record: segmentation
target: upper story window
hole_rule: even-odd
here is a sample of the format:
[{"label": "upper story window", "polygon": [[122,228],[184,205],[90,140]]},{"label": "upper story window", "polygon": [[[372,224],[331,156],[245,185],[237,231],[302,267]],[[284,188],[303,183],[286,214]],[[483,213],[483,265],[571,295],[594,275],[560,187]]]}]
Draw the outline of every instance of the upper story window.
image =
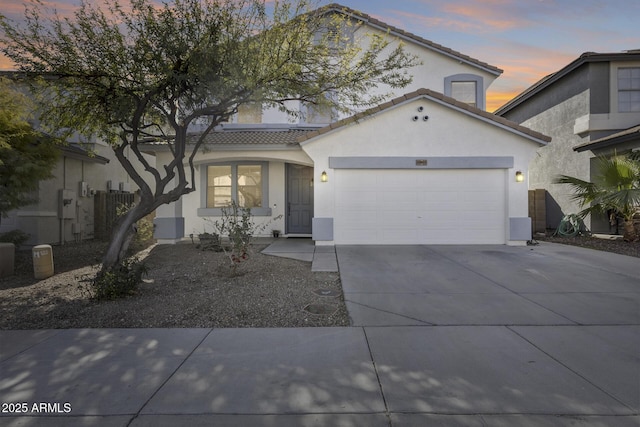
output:
[{"label": "upper story window", "polygon": [[451,84],[451,96],[455,99],[462,102],[474,107],[477,107],[477,82],[473,81],[453,81]]},{"label": "upper story window", "polygon": [[458,74],[445,77],[444,94],[468,105],[485,110],[485,98],[483,81],[483,77],[471,74]]},{"label": "upper story window", "polygon": [[324,45],[328,47],[332,50],[337,50],[346,48],[354,42],[354,36],[357,25],[354,21],[337,19],[334,17],[330,16],[326,18],[325,26],[317,31],[314,38],[314,43]]},{"label": "upper story window", "polygon": [[244,104],[238,106],[237,119],[237,123],[244,124],[258,124],[262,123],[262,103],[253,102]]},{"label": "upper story window", "polygon": [[622,68],[618,68],[618,112],[640,112],[640,67],[626,67]]},{"label": "upper story window", "polygon": [[334,98],[335,94],[330,92],[324,95],[328,101],[315,104],[311,103],[304,103],[304,122],[308,124],[329,124],[335,120],[337,115],[330,105],[333,98]]}]

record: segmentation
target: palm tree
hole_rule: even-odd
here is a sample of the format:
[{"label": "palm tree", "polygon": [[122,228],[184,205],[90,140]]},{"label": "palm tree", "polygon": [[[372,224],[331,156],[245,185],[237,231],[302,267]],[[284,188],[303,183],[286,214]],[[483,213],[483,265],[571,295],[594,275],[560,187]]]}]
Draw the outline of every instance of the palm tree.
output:
[{"label": "palm tree", "polygon": [[589,214],[599,212],[604,213],[611,211],[624,218],[624,241],[637,241],[640,237],[638,232],[634,227],[634,215],[640,211],[640,160],[627,156],[614,156],[612,157],[599,157],[597,162],[598,172],[593,182],[584,181],[577,178],[564,175],[559,176],[555,183],[569,184],[574,192],[573,199],[580,202],[581,207],[586,207],[577,214],[583,219]]}]

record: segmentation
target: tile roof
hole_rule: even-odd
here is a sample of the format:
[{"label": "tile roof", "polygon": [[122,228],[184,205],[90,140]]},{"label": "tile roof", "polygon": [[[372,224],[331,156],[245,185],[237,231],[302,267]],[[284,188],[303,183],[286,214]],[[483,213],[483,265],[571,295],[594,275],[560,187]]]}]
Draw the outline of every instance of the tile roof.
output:
[{"label": "tile roof", "polygon": [[[213,145],[297,145],[298,139],[304,135],[314,130],[286,129],[273,130],[269,129],[260,129],[238,130],[235,129],[231,130],[217,130],[210,133],[205,138],[204,144],[208,146]],[[193,134],[188,137],[192,140],[196,139],[198,135]]]},{"label": "tile roof", "polygon": [[332,3],[318,9],[311,13],[316,13],[337,12],[349,15],[363,22],[372,26],[381,28],[404,39],[424,46],[430,49],[483,69],[495,75],[503,74],[503,70],[499,68],[444,46],[383,22],[364,13],[336,3]]},{"label": "tile roof", "polygon": [[613,134],[608,136],[584,143],[573,147],[573,150],[579,152],[610,146],[636,139],[637,139],[640,144],[640,124],[630,128]]},{"label": "tile roof", "polygon": [[72,158],[80,160],[85,161],[102,164],[106,164],[110,162],[108,158],[96,154],[77,145],[73,144],[67,144],[59,146],[59,147],[62,152],[64,157]]},{"label": "tile roof", "polygon": [[536,140],[541,143],[547,143],[551,141],[551,137],[535,131],[499,116],[469,105],[435,91],[428,89],[420,89],[389,101],[345,119],[338,121],[318,130],[310,132],[300,136],[298,142],[302,143],[306,141],[350,124],[356,123],[360,120],[372,115],[377,114],[394,106],[400,104],[422,97],[426,97],[480,118],[487,120],[497,125],[503,126]]}]

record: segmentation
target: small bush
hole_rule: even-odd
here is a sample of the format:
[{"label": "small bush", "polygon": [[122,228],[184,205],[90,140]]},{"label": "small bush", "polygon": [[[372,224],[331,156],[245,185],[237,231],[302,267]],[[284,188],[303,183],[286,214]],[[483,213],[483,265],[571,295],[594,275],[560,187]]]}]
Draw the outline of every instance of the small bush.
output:
[{"label": "small bush", "polygon": [[[230,261],[231,275],[236,277],[238,265],[243,262],[249,259],[252,239],[254,234],[261,232],[267,227],[269,223],[282,217],[282,215],[273,218],[266,223],[258,227],[254,223],[250,208],[241,207],[233,200],[230,205],[221,208],[222,215],[220,219],[214,221],[205,218],[205,220],[213,225],[214,232],[212,234],[217,240],[216,248],[219,247],[224,251]],[[226,236],[228,240],[229,246],[227,247],[220,242],[220,236]],[[209,235],[209,233],[204,233],[199,236]]]},{"label": "small bush", "polygon": [[[152,215],[147,215],[136,222],[136,233],[132,242],[132,249],[136,251],[140,250],[152,244],[154,228]],[[116,215],[119,217],[124,215],[135,205],[120,204],[116,209]]]},{"label": "small bush", "polygon": [[149,242],[153,241],[153,236],[154,228],[152,216],[148,215],[137,222],[137,231],[135,241],[140,245],[146,246]]},{"label": "small bush", "polygon": [[122,263],[107,271],[101,271],[92,279],[90,279],[86,290],[92,298],[102,300],[108,300],[120,298],[134,294],[138,286],[142,281],[142,277],[146,275],[148,271],[147,267],[136,258],[132,258],[122,262]]},{"label": "small bush", "polygon": [[221,252],[224,250],[221,243],[220,236],[214,233],[205,233],[198,234],[199,242],[198,248],[204,251],[210,250],[216,252]]},{"label": "small bush", "polygon": [[0,242],[5,243],[12,243],[18,248],[23,244],[29,239],[30,235],[18,229],[16,229],[0,234]]}]

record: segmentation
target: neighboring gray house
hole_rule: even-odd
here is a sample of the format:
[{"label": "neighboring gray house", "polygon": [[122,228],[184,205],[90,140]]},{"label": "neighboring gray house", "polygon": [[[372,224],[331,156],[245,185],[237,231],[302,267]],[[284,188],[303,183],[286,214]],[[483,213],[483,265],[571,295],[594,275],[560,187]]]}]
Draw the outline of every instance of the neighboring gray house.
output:
[{"label": "neighboring gray house", "polygon": [[111,148],[101,143],[79,145],[71,143],[60,147],[60,155],[52,171],[53,178],[41,181],[35,195],[38,202],[9,212],[7,217],[3,218],[0,224],[0,233],[18,229],[30,235],[27,245],[50,244],[58,244],[96,238],[109,238],[110,225],[114,219],[114,213],[120,203],[129,203],[135,199],[133,193],[137,188],[130,180],[126,172],[117,160]]},{"label": "neighboring gray house", "polygon": [[[9,212],[7,216],[0,221],[0,234],[17,229],[30,235],[27,245],[50,244],[58,244],[96,238],[106,239],[110,237],[110,227],[115,217],[115,213],[120,203],[129,203],[135,199],[134,194],[137,188],[117,159],[113,150],[108,144],[94,137],[75,135],[60,147],[60,155],[52,171],[52,178],[40,182],[37,191],[33,195],[37,202]],[[142,171],[142,166],[135,161],[134,155],[127,150],[125,154],[130,157],[134,165]],[[14,80],[18,73],[14,72],[2,72],[0,75]],[[153,163],[155,159],[149,155],[147,160]],[[16,80],[16,89],[21,89],[20,83]],[[33,125],[37,128],[38,123],[34,121]]]},{"label": "neighboring gray house", "polygon": [[[560,70],[544,78],[497,110],[495,114],[552,137],[552,142],[538,150],[537,155],[529,166],[529,190],[546,189],[546,228],[556,228],[564,215],[579,212],[580,205],[571,199],[572,194],[568,185],[553,184],[557,176],[563,174],[589,181],[595,176],[594,161],[598,155],[622,154],[640,148],[640,49],[617,53],[599,53],[587,52]],[[615,227],[611,227],[605,215],[601,217],[587,218],[584,223],[593,232],[606,233],[615,232]]]}]

